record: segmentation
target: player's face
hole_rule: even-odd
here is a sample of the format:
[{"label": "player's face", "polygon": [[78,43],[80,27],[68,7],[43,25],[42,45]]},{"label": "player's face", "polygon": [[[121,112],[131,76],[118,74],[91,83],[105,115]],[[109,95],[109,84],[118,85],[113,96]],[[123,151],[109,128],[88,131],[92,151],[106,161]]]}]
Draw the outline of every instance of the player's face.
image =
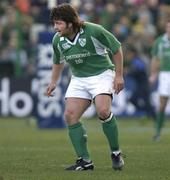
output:
[{"label": "player's face", "polygon": [[168,22],[166,26],[166,31],[169,37],[170,37],[170,22]]},{"label": "player's face", "polygon": [[68,28],[68,26],[66,22],[61,20],[54,20],[54,30],[58,32],[60,36],[67,36],[70,32],[70,28]]}]

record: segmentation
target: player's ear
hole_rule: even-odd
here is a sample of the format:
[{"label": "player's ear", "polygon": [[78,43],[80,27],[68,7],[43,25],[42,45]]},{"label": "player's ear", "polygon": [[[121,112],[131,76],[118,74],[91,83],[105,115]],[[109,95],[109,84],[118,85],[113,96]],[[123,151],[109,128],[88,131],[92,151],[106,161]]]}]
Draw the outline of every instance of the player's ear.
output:
[{"label": "player's ear", "polygon": [[72,23],[68,23],[68,27],[71,28],[72,27]]}]

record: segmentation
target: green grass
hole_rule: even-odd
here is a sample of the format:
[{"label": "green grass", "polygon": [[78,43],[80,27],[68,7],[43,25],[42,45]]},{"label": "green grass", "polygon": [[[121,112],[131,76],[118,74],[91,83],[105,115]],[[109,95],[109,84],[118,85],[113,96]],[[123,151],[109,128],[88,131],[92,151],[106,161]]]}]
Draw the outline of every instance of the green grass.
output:
[{"label": "green grass", "polygon": [[96,120],[87,120],[83,122],[87,128],[88,132],[89,147],[91,154],[91,156],[95,164],[95,170],[92,172],[70,172],[64,171],[64,167],[73,163],[76,158],[71,145],[69,141],[66,129],[62,130],[41,130],[32,125],[30,125],[26,119],[21,120],[13,119],[0,119],[0,180],[77,180],[166,180],[170,179],[170,122],[167,121],[163,132],[161,142],[152,142],[151,138],[153,134],[153,123],[148,121],[144,123],[140,120],[118,120],[119,130],[119,136],[121,148],[126,156],[125,161],[125,167],[123,171],[115,171],[111,169],[111,164],[109,148],[101,129],[100,122]]}]

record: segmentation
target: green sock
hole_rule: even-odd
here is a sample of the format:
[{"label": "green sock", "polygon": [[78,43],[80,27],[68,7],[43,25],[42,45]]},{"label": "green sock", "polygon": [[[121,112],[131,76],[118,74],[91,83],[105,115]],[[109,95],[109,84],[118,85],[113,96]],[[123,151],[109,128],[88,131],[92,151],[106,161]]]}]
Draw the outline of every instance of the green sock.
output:
[{"label": "green sock", "polygon": [[87,135],[85,130],[81,123],[79,121],[79,123],[69,126],[68,127],[69,132],[69,136],[73,145],[74,148],[78,157],[82,157],[83,159],[88,160],[90,159],[88,150],[87,145]]},{"label": "green sock", "polygon": [[165,116],[164,112],[158,112],[156,122],[156,134],[159,135],[160,135],[161,130],[163,126],[165,120]]},{"label": "green sock", "polygon": [[115,117],[113,116],[112,116],[111,120],[107,122],[102,122],[102,126],[104,133],[106,136],[109,143],[110,148],[112,152],[115,151],[119,150],[118,135],[118,130]]}]

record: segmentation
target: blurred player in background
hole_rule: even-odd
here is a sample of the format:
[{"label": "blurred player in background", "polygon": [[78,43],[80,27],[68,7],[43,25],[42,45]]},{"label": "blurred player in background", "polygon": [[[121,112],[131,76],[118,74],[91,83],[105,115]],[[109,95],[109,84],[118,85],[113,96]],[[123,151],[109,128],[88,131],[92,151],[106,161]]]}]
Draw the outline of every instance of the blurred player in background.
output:
[{"label": "blurred player in background", "polygon": [[92,101],[94,102],[98,116],[102,124],[103,130],[109,144],[111,152],[112,166],[114,170],[121,170],[124,164],[119,146],[118,137],[118,129],[115,118],[111,111],[112,96],[119,93],[124,88],[123,71],[123,56],[120,43],[114,36],[99,25],[87,22],[82,22],[73,7],[68,4],[62,4],[51,9],[51,19],[54,25],[54,28],[57,32],[54,37],[52,42],[54,51],[53,65],[51,81],[46,90],[46,95],[51,96],[54,89],[55,89],[57,81],[63,69],[65,61],[69,64],[72,72],[72,77],[65,96],[66,101],[65,112],[65,117],[68,127],[69,136],[78,158],[75,164],[66,168],[66,170],[93,170],[94,166],[89,154],[87,146],[87,136],[86,131],[81,122],[80,119],[82,115],[90,105]]},{"label": "blurred player in background", "polygon": [[170,21],[169,19],[166,23],[165,33],[156,39],[152,49],[152,56],[153,56],[151,64],[151,69],[150,82],[153,84],[156,80],[158,76],[158,84],[159,102],[159,106],[157,114],[156,129],[155,136],[154,134],[153,140],[158,141],[160,138],[161,131],[165,120],[165,110],[170,94]]}]

